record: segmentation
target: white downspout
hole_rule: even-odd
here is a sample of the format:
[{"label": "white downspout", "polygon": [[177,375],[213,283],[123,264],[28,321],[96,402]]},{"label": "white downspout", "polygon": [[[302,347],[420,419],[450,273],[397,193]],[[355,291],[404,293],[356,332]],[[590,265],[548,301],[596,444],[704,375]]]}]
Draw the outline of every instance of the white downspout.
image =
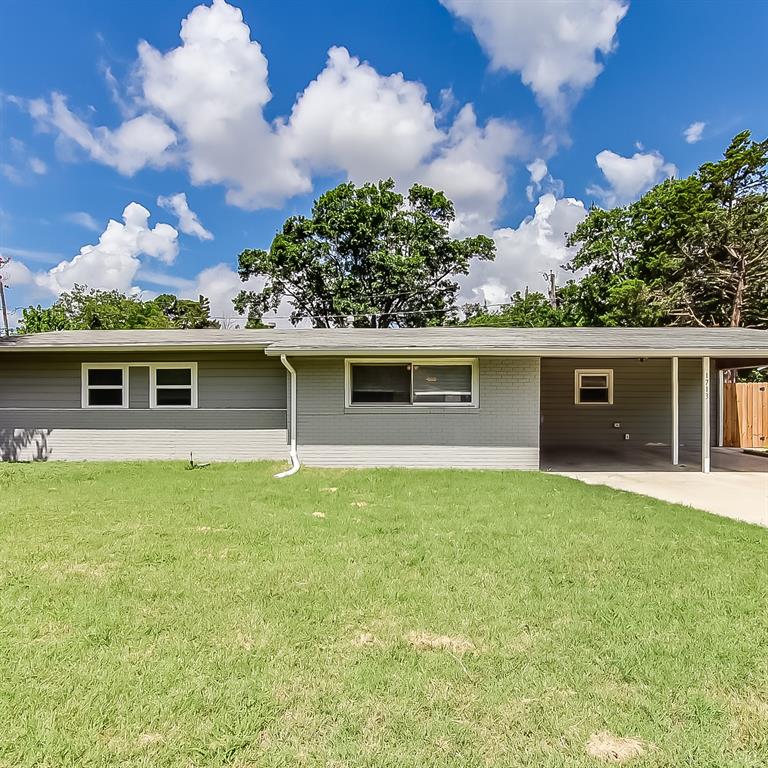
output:
[{"label": "white downspout", "polygon": [[289,414],[290,455],[291,466],[288,470],[275,474],[274,478],[281,478],[288,477],[298,472],[301,466],[297,450],[297,382],[296,371],[288,361],[286,355],[282,354],[280,357],[281,362],[288,372],[290,379]]}]

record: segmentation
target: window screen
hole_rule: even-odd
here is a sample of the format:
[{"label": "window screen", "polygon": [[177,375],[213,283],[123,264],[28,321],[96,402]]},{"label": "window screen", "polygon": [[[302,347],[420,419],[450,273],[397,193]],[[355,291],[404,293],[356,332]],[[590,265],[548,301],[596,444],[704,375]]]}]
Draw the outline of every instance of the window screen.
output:
[{"label": "window screen", "polygon": [[411,402],[411,364],[353,364],[351,372],[351,404],[383,404],[394,403],[407,404]]},{"label": "window screen", "polygon": [[414,365],[413,372],[413,403],[463,403],[468,404],[472,402],[472,365]]}]

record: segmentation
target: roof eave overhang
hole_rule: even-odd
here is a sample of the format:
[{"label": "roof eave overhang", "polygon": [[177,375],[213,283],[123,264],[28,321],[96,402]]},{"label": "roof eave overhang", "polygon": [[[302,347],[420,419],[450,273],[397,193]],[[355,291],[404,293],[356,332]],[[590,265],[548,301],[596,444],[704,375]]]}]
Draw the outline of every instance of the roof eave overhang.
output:
[{"label": "roof eave overhang", "polygon": [[474,356],[598,358],[668,358],[672,357],[693,358],[707,357],[724,358],[768,358],[768,348],[681,348],[669,349],[647,348],[565,347],[561,348],[447,347],[389,347],[323,348],[289,347],[274,344],[234,343],[203,344],[163,344],[81,345],[7,346],[0,344],[0,352],[49,353],[129,353],[185,352],[238,351],[264,352],[267,356],[276,357],[283,355],[298,357],[408,356],[427,357]]},{"label": "roof eave overhang", "polygon": [[626,358],[645,357],[663,358],[680,357],[690,358],[711,357],[768,357],[768,348],[730,349],[709,349],[681,348],[673,349],[641,348],[577,348],[571,347],[563,348],[535,349],[450,347],[446,348],[401,347],[393,348],[370,347],[350,348],[332,348],[312,349],[272,345],[264,349],[267,356],[324,357],[380,356],[435,356],[448,357],[453,355],[468,356],[543,357]]},{"label": "roof eave overhang", "polygon": [[267,344],[240,344],[218,343],[216,344],[178,344],[174,345],[160,344],[150,344],[94,345],[66,345],[26,346],[5,346],[0,343],[0,354],[4,352],[61,352],[94,353],[163,352],[210,351],[265,351]]}]

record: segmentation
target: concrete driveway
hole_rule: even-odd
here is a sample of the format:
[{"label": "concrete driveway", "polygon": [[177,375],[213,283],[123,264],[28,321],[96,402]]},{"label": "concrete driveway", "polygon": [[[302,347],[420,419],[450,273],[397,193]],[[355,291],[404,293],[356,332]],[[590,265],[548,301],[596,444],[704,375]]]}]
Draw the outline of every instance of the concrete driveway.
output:
[{"label": "concrete driveway", "polygon": [[768,527],[768,472],[714,472],[706,474],[698,472],[622,471],[564,471],[556,473],[595,485],[605,485],[615,489],[633,492],[675,503],[687,505],[719,515]]}]

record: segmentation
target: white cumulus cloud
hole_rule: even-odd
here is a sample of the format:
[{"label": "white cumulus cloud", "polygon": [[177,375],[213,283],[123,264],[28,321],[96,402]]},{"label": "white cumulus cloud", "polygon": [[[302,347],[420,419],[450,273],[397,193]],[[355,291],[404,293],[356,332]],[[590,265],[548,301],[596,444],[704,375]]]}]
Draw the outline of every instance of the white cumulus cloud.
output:
[{"label": "white cumulus cloud", "polygon": [[[197,300],[201,294],[209,300],[211,315],[225,327],[242,326],[246,320],[245,316],[236,312],[233,306],[233,300],[241,290],[261,291],[265,282],[263,278],[253,277],[244,282],[240,278],[237,272],[225,263],[218,263],[202,270],[192,278],[184,278],[142,267],[137,277],[143,282],[171,291],[180,297]],[[276,313],[265,313],[265,319],[273,321],[280,327],[291,327],[287,319],[292,309],[286,301]],[[150,295],[145,290],[142,295]]]},{"label": "white cumulus cloud", "polygon": [[683,132],[685,141],[690,144],[696,143],[702,139],[703,132],[706,126],[706,122],[698,121],[690,124]]},{"label": "white cumulus cloud", "polygon": [[566,238],[587,215],[583,202],[573,198],[556,198],[554,194],[549,193],[541,196],[536,206],[534,215],[524,219],[518,227],[499,228],[492,234],[497,250],[496,260],[489,262],[478,262],[473,265],[470,273],[462,284],[462,298],[466,301],[496,305],[506,303],[510,295],[516,291],[523,291],[527,286],[531,291],[546,292],[546,285],[543,275],[553,269],[559,276],[559,282],[563,283],[563,272],[559,269],[575,255],[574,250],[566,246]]},{"label": "white cumulus cloud", "polygon": [[2,275],[4,285],[8,288],[12,288],[34,284],[34,275],[24,263],[12,258],[4,258],[0,257],[0,275]]},{"label": "white cumulus cloud", "polygon": [[435,124],[436,114],[426,98],[426,89],[419,83],[408,81],[400,74],[382,76],[370,65],[350,55],[346,48],[334,47],[329,51],[326,67],[298,98],[283,134],[294,158],[315,170],[326,171],[343,170],[352,181],[360,182],[412,173],[444,137]]},{"label": "white cumulus cloud", "polygon": [[[233,307],[232,300],[242,290],[252,290],[257,291],[264,287],[264,280],[260,278],[250,278],[247,282],[242,281],[236,271],[226,264],[220,263],[202,270],[194,279],[189,295],[192,299],[202,295],[209,299],[211,310],[211,315],[219,319],[225,327],[229,324],[235,323],[242,324],[244,316],[236,313]],[[287,314],[289,312],[279,312],[278,314]],[[286,321],[282,326],[289,325]]]},{"label": "white cumulus cloud", "polygon": [[[392,176],[401,190],[416,181],[437,185],[455,200],[461,220],[458,231],[487,231],[507,190],[505,178],[510,158],[527,156],[529,142],[516,122],[494,118],[479,124],[471,105],[464,105],[451,123],[446,93],[437,109],[429,102],[425,86],[398,73],[384,75],[340,46],[331,48],[324,68],[297,97],[288,116],[269,121],[263,114],[272,97],[268,82],[268,61],[238,9],[223,0],[213,0],[211,5],[197,5],[181,23],[180,45],[162,52],[145,41],[140,42],[131,88],[125,89],[124,121],[115,128],[93,127],[74,113],[60,93],[29,102],[26,107],[42,126],[57,133],[63,143],[80,147],[94,160],[129,175],[144,167],[178,164],[185,168],[193,184],[223,184],[228,203],[247,209],[281,206],[290,197],[311,191],[315,175],[341,174],[358,183]],[[111,89],[119,85],[110,77]]]},{"label": "white cumulus cloud", "polygon": [[66,99],[61,93],[53,92],[49,99],[36,99],[29,103],[29,111],[42,128],[57,130],[60,142],[65,146],[77,145],[94,160],[114,168],[123,174],[131,176],[146,166],[162,167],[173,160],[169,150],[177,140],[175,133],[163,120],[152,114],[143,114],[125,121],[115,131],[103,126],[92,128],[69,109]]},{"label": "white cumulus cloud", "polygon": [[615,48],[618,25],[629,8],[625,0],[512,0],[493,2],[486,0],[440,0],[452,13],[468,23],[488,56],[494,69],[519,72],[523,82],[532,89],[538,100],[551,115],[563,116],[572,102],[595,80],[603,68],[597,54],[607,55]]},{"label": "white cumulus cloud", "polygon": [[123,223],[111,219],[100,236],[97,244],[83,246],[78,254],[69,260],[65,260],[46,272],[41,272],[34,275],[35,284],[56,294],[72,289],[77,284],[107,290],[129,291],[134,285],[134,279],[141,265],[141,256],[147,256],[166,264],[173,263],[178,253],[178,232],[166,223],[159,223],[151,228],[149,224],[150,211],[133,201],[123,210]]},{"label": "white cumulus cloud", "polygon": [[416,173],[418,180],[445,192],[456,206],[458,216],[451,233],[457,236],[488,232],[497,215],[499,206],[507,191],[506,174],[509,158],[527,152],[528,140],[517,125],[505,120],[491,119],[483,126],[479,126],[472,105],[466,105],[459,112],[438,155]]},{"label": "white cumulus cloud", "polygon": [[161,207],[175,214],[177,218],[179,230],[185,234],[194,236],[201,240],[212,240],[214,237],[212,233],[203,226],[195,212],[190,209],[185,193],[179,193],[169,196],[159,196],[156,203]]},{"label": "white cumulus cloud", "polygon": [[267,61],[258,42],[251,41],[249,27],[244,23],[241,11],[221,0],[215,0],[211,6],[198,5],[181,24],[182,45],[163,54],[146,42],[140,42],[137,71],[146,103],[175,125],[184,139],[183,154],[193,184],[222,183],[228,187],[228,202],[247,208],[278,206],[286,197],[310,190],[310,182],[288,155],[288,147],[263,115],[263,107],[272,99],[267,80]]},{"label": "white cumulus cloud", "polygon": [[604,150],[596,155],[596,162],[609,186],[593,185],[587,189],[587,193],[598,197],[608,206],[622,205],[634,200],[646,191],[667,178],[673,177],[677,172],[676,166],[666,161],[659,152],[637,152],[630,157],[625,157],[609,150]]}]

